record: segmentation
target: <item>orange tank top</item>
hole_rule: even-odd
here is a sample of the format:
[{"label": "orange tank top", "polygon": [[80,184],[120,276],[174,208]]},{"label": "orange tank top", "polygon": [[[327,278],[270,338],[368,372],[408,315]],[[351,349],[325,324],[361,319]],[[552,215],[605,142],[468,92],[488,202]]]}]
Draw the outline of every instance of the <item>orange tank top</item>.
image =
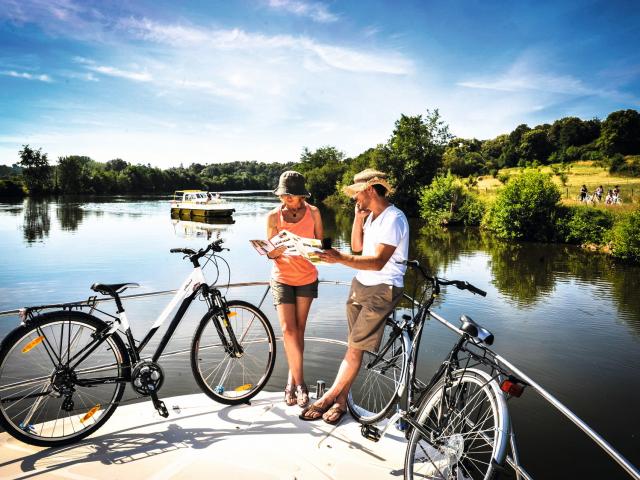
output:
[{"label": "orange tank top", "polygon": [[[317,268],[310,262],[302,256],[282,255],[274,260],[271,277],[278,282],[294,286],[299,286],[308,284],[317,280],[318,276]],[[287,230],[301,237],[310,238],[315,238],[315,226],[310,207],[306,205],[305,213],[301,220],[295,223],[289,223],[284,221],[281,208],[279,210],[277,227],[278,231]]]}]

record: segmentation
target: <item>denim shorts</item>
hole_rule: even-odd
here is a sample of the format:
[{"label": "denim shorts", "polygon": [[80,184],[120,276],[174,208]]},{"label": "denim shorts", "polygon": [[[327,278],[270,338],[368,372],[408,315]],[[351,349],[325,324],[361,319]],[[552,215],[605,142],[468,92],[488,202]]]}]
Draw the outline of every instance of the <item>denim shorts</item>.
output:
[{"label": "denim shorts", "polygon": [[271,280],[271,290],[272,290],[274,306],[281,304],[296,304],[296,297],[303,297],[318,298],[318,280],[308,284],[299,286],[294,286]]}]

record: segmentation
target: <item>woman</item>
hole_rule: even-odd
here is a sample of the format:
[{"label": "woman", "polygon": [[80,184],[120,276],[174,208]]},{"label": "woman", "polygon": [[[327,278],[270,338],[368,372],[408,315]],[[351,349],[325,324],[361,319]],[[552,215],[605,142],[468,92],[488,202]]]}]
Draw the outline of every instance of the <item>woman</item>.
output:
[{"label": "woman", "polygon": [[[289,367],[287,384],[285,388],[285,403],[290,406],[297,403],[301,407],[306,406],[309,400],[309,392],[304,380],[303,367],[304,334],[308,315],[313,298],[317,298],[318,282],[318,273],[316,267],[304,257],[283,254],[285,248],[281,247],[269,253],[268,257],[274,260],[271,277],[271,288],[283,335],[284,345]],[[309,195],[306,189],[303,175],[294,171],[286,171],[280,176],[278,188],[273,193],[280,197],[281,204],[269,212],[267,222],[267,238],[271,238],[282,230],[287,230],[301,237],[322,239],[323,235],[322,220],[318,209],[304,201]]]}]

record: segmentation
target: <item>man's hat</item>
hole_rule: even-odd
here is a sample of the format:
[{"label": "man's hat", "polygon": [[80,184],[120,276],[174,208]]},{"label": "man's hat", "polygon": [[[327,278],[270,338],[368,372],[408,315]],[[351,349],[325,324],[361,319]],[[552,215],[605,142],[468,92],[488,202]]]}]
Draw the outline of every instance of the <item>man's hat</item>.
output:
[{"label": "man's hat", "polygon": [[365,169],[354,176],[354,184],[344,187],[343,188],[343,193],[348,196],[351,197],[371,186],[377,184],[382,185],[387,191],[387,193],[393,193],[393,189],[386,179],[388,174],[372,169]]}]

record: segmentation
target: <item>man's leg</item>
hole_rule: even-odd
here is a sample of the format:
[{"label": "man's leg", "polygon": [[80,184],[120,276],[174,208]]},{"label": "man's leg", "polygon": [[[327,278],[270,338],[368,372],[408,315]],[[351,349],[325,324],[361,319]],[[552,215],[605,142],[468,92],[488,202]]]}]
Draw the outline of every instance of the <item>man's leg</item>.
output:
[{"label": "man's leg", "polygon": [[[326,410],[337,403],[343,410],[347,410],[347,399],[350,388],[358,373],[363,357],[363,351],[352,347],[348,347],[335,379],[332,385],[320,399],[316,400],[313,405],[317,407],[321,410]],[[319,418],[323,413],[316,411],[310,411],[306,416],[310,419]],[[325,419],[332,420],[333,416]]]}]

